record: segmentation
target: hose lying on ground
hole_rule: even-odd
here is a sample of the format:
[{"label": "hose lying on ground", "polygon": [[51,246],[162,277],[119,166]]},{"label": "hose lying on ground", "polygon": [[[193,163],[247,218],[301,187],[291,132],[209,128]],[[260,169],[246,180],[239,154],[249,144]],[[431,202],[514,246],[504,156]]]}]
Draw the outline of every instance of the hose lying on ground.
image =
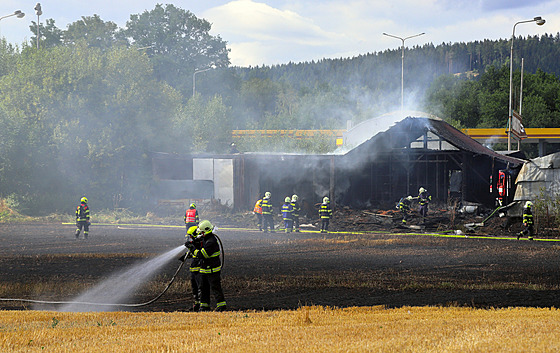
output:
[{"label": "hose lying on ground", "polygon": [[116,307],[114,306],[125,307],[139,307],[146,306],[158,300],[170,287],[183,266],[185,262],[181,260],[181,263],[174,274],[170,281],[165,288],[159,295],[152,299],[146,302],[133,304],[113,303],[103,303],[89,302],[67,301],[53,301],[37,300],[17,298],[0,298],[0,301],[14,301],[31,303],[44,304],[76,304],[80,305],[103,306],[109,306]]},{"label": "hose lying on ground", "polygon": [[[18,298],[0,298],[0,301],[14,301],[30,303],[43,304],[70,304],[104,306],[109,306],[116,307],[114,306],[125,307],[140,307],[149,305],[156,301],[163,296],[170,287],[174,281],[180,271],[184,265],[186,259],[183,259],[174,274],[170,281],[164,289],[159,295],[148,301],[141,303],[132,304],[114,303],[101,303],[89,302],[67,301],[52,301],[38,300]],[[221,250],[222,264],[222,270],[225,260],[225,255],[221,239],[216,235],[217,240],[218,239]]]}]

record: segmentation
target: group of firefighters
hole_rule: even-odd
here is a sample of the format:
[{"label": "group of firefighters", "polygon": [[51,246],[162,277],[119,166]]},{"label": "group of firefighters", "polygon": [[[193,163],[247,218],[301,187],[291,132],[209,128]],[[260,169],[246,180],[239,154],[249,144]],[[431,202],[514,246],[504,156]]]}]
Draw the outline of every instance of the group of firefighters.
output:
[{"label": "group of firefighters", "polygon": [[[186,228],[186,239],[185,246],[189,250],[179,260],[184,261],[188,258],[193,258],[190,267],[192,292],[194,301],[192,311],[210,311],[210,295],[212,294],[216,301],[216,311],[226,311],[226,303],[221,284],[221,245],[211,222],[207,220],[199,221],[199,215],[196,206],[193,202],[184,214],[184,221]],[[300,232],[300,224],[299,219],[301,207],[298,201],[298,195],[287,196],[281,209],[285,232]],[[273,207],[270,200],[271,192],[266,192],[263,198],[257,201],[253,211],[256,214],[259,230],[265,232],[274,231],[273,214]],[[413,200],[418,200],[419,212],[425,219],[428,211],[428,205],[432,198],[427,190],[421,187],[417,197],[408,196],[401,199],[396,207],[402,212],[402,223],[406,224]],[[76,227],[75,235],[77,239],[83,229],[85,239],[89,235],[90,215],[87,197],[82,197],[76,211]],[[523,215],[523,231],[518,234],[517,239],[523,236],[527,236],[529,240],[533,240],[533,228],[532,201],[527,201],[524,206]],[[318,211],[321,222],[321,233],[326,233],[333,213],[328,196],[324,197]]]},{"label": "group of firefighters", "polygon": [[[300,218],[301,206],[298,201],[299,197],[295,193],[292,197],[286,196],[280,210],[284,226],[284,230],[287,234],[293,231],[300,232]],[[264,197],[257,200],[254,207],[253,212],[257,218],[257,223],[260,231],[267,232],[274,232],[275,228],[273,218],[273,206],[271,202],[271,194],[268,190],[264,195]],[[324,197],[322,202],[319,206],[319,217],[321,220],[321,233],[327,233],[329,224],[333,213],[330,205],[330,201],[328,197]]]}]

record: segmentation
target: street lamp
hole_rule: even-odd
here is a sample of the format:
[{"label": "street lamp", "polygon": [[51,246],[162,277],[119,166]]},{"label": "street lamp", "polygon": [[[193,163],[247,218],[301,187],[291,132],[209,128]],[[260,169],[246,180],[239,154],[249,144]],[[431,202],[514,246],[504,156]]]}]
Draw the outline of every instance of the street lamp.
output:
[{"label": "street lamp", "polygon": [[199,73],[207,71],[212,69],[212,67],[211,67],[204,69],[200,70],[196,70],[193,74],[193,97],[194,97],[196,92],[195,85],[196,81],[195,80],[195,75]]},{"label": "street lamp", "polygon": [[0,20],[13,16],[16,16],[18,18],[22,18],[26,15],[21,10],[17,10],[13,13],[8,15],[2,16],[1,15]]},{"label": "street lamp", "polygon": [[544,25],[546,21],[539,16],[529,20],[519,21],[514,24],[513,29],[511,41],[510,62],[510,70],[509,93],[509,104],[508,127],[508,151],[511,151],[511,142],[512,120],[512,88],[513,66],[513,48],[515,33],[515,29],[518,24],[523,23],[535,22],[538,26]]},{"label": "street lamp", "polygon": [[36,10],[37,20],[37,49],[39,49],[39,39],[40,35],[39,22],[39,16],[42,15],[41,3],[37,3],[34,8],[35,12]]},{"label": "street lamp", "polygon": [[401,40],[402,44],[402,49],[401,78],[401,115],[404,110],[404,48],[405,40],[423,35],[425,34],[423,31],[422,33],[407,37],[403,38],[385,33],[382,34],[386,36],[387,36]]}]

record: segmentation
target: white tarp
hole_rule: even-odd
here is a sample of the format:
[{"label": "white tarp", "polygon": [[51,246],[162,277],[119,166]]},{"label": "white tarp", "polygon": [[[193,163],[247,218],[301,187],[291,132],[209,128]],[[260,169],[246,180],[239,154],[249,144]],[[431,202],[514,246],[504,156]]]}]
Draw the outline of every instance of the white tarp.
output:
[{"label": "white tarp", "polygon": [[523,165],[516,180],[517,187],[514,199],[516,201],[531,200],[533,201],[541,197],[543,193],[550,195],[555,194],[556,196],[560,195],[560,152],[533,159]]}]

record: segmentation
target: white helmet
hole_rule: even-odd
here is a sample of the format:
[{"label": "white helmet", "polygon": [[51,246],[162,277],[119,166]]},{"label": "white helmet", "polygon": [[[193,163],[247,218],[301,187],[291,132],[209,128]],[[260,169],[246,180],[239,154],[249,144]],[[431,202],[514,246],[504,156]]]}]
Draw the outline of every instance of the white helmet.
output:
[{"label": "white helmet", "polygon": [[413,198],[413,197],[409,195],[409,196],[406,197],[407,200],[412,200]]},{"label": "white helmet", "polygon": [[420,187],[419,192],[420,194],[426,191],[427,190],[422,187]]},{"label": "white helmet", "polygon": [[298,195],[296,194],[295,193],[292,197],[291,201],[294,202],[296,202],[298,199]]},{"label": "white helmet", "polygon": [[329,198],[328,197],[324,197],[323,199],[323,203],[328,203],[329,202]]},{"label": "white helmet", "polygon": [[265,191],[265,196],[266,198],[270,198],[271,196],[271,194],[268,190],[266,193]]},{"label": "white helmet", "polygon": [[525,204],[525,208],[531,208],[533,205],[534,204],[530,201],[527,201]]}]

